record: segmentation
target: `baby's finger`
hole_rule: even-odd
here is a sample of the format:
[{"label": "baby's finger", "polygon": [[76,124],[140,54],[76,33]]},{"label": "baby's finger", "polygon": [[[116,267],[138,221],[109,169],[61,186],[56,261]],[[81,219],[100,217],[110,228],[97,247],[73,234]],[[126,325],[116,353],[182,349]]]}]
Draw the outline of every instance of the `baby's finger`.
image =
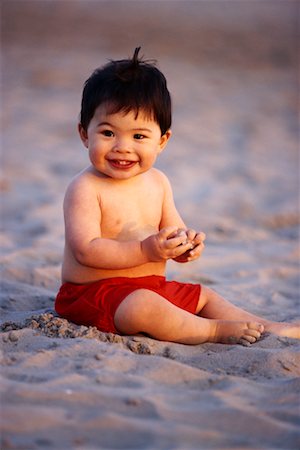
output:
[{"label": "baby's finger", "polygon": [[167,227],[162,229],[161,229],[158,234],[159,237],[161,241],[172,238],[172,236],[176,236],[177,234],[178,228],[176,227]]},{"label": "baby's finger", "polygon": [[179,246],[181,247],[182,245],[189,244],[189,248],[192,248],[192,244],[189,242],[187,242],[186,235],[179,235],[179,236],[172,238],[168,238],[165,242],[165,248],[171,249]]},{"label": "baby's finger", "polygon": [[187,239],[191,241],[193,241],[195,238],[197,234],[195,230],[191,229],[188,229],[186,233],[187,235]]},{"label": "baby's finger", "polygon": [[197,233],[194,239],[194,242],[197,243],[197,244],[202,242],[205,241],[206,237],[205,233],[204,232],[200,232],[198,233]]},{"label": "baby's finger", "polygon": [[188,243],[184,243],[181,245],[176,246],[173,250],[173,258],[177,257],[184,254],[184,253],[190,251],[193,246],[194,245],[190,242],[186,242]]},{"label": "baby's finger", "polygon": [[201,243],[197,245],[190,250],[188,256],[188,260],[191,261],[198,258],[201,254],[205,246],[203,243]]}]

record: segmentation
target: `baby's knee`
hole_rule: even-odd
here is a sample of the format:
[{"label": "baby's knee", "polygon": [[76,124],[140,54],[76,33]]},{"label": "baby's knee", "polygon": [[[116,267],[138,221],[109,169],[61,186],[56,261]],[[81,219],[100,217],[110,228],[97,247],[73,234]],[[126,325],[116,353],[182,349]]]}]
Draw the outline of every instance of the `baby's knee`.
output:
[{"label": "baby's knee", "polygon": [[143,331],[143,324],[146,317],[150,317],[151,313],[151,309],[154,305],[149,300],[149,291],[142,289],[130,293],[121,303],[117,309],[114,316],[114,322],[116,327],[118,331],[124,334],[135,334]]}]

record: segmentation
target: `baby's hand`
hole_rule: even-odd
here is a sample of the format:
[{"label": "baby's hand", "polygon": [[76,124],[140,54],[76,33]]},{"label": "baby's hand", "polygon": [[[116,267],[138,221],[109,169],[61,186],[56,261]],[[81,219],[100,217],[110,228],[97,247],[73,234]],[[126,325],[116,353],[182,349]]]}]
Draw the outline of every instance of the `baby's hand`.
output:
[{"label": "baby's hand", "polygon": [[204,242],[206,238],[206,237],[205,233],[201,232],[197,233],[195,230],[191,229],[187,229],[185,232],[187,237],[187,242],[191,243],[192,247],[174,259],[177,262],[183,263],[192,261],[200,257],[204,249]]},{"label": "baby's hand", "polygon": [[187,251],[192,249],[193,245],[188,238],[187,233],[183,230],[179,230],[175,227],[168,227],[159,231],[159,233],[150,236],[141,243],[143,252],[147,255],[148,260],[154,262],[166,260],[171,259],[175,259]]}]

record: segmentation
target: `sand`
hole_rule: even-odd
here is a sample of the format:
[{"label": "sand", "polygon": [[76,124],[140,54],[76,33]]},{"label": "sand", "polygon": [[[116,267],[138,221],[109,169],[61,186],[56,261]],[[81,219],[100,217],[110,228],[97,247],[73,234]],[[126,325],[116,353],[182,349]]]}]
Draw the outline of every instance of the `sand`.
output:
[{"label": "sand", "polygon": [[238,305],[267,318],[284,321],[299,320],[299,171],[298,98],[299,92],[297,40],[299,1],[156,1],[152,2],[132,1],[1,1],[2,23],[1,71],[2,78],[1,243],[1,383],[2,449],[131,449],[295,449],[300,447],[300,366],[300,341],[268,335],[250,347],[210,344],[187,346],[140,337],[117,336],[70,323],[54,314],[54,299],[60,284],[60,268],[64,239],[62,204],[65,189],[71,178],[87,164],[87,156],[77,136],[76,129],[82,84],[94,68],[110,59],[128,57],[138,44],[148,58],[157,60],[168,79],[174,106],[173,138],[157,164],[171,179],[178,208],[189,225],[207,232],[206,251],[200,260],[186,265],[170,264],[167,277],[209,285]]}]

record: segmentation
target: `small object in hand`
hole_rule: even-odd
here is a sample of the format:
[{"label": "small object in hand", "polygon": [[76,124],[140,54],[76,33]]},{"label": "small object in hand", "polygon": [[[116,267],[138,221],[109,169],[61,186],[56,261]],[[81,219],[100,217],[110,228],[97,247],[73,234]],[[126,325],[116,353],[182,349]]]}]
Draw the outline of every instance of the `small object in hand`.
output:
[{"label": "small object in hand", "polygon": [[189,244],[189,243],[193,246],[186,252],[189,252],[195,248],[195,244],[194,246],[191,240],[190,242],[189,240],[186,233],[184,233],[186,232],[182,230],[178,233],[177,237],[185,235],[186,236],[186,240],[182,243],[181,242],[180,246]]},{"label": "small object in hand", "polygon": [[180,230],[176,233],[173,233],[172,235],[168,237],[168,239],[177,238],[175,237],[185,236],[186,238],[186,240],[182,243],[181,243],[177,246],[179,247],[183,245],[187,245],[189,243],[193,246],[182,255],[189,256],[190,252],[194,249],[196,245],[193,245],[192,242],[189,241],[186,233],[184,230]]}]

